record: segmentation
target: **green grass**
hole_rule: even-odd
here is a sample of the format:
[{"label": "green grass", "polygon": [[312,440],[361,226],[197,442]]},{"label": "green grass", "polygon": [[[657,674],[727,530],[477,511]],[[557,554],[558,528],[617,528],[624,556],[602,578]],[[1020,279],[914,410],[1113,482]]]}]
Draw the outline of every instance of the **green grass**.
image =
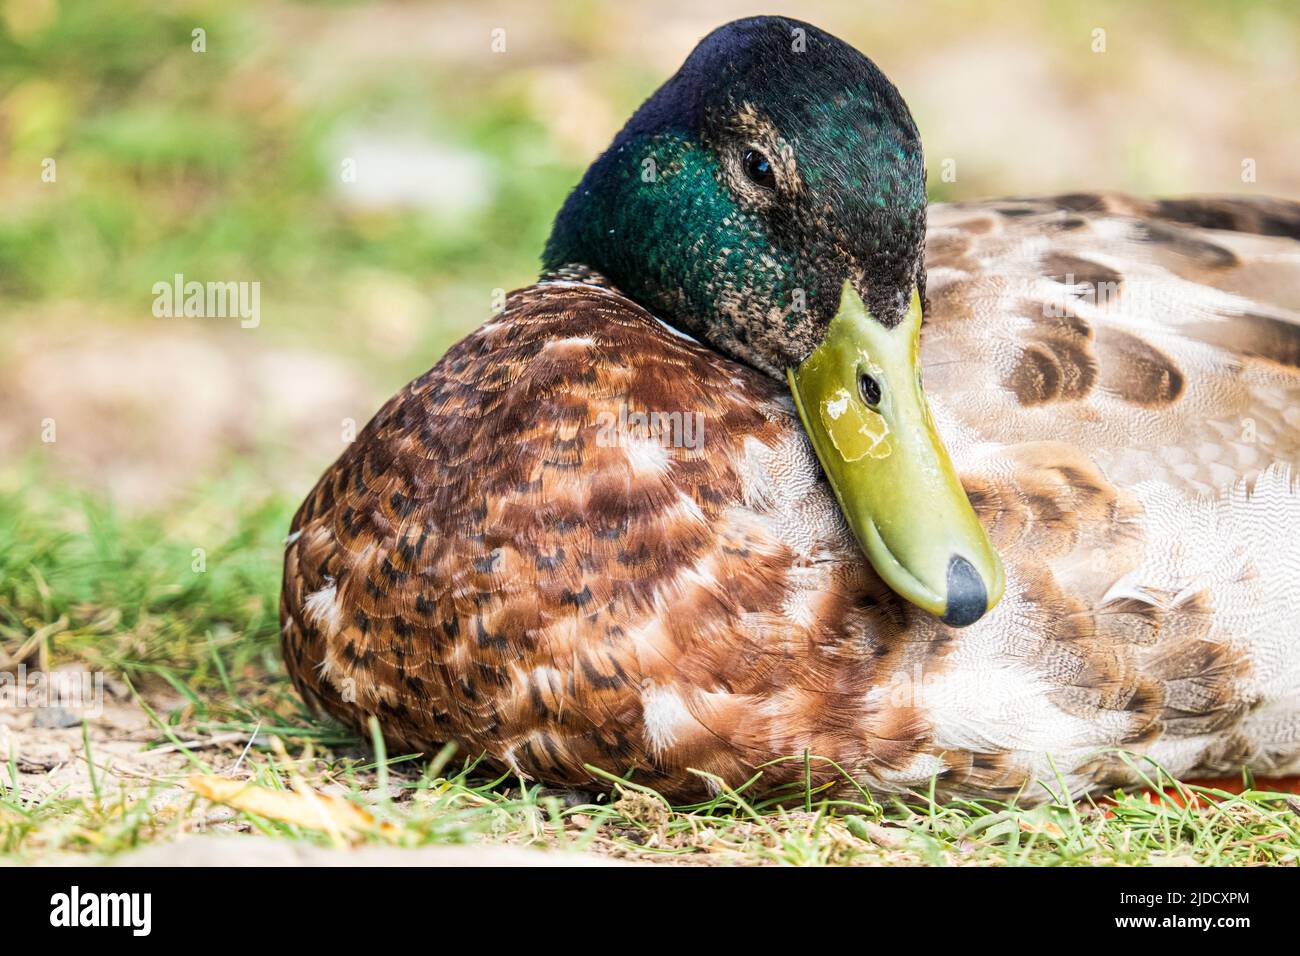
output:
[{"label": "green grass", "polygon": [[[1280,795],[1248,790],[1198,811],[1163,797],[1119,796],[1113,801],[1050,802],[1032,809],[985,801],[937,802],[926,792],[892,800],[859,792],[849,800],[805,787],[764,795],[761,776],[702,805],[672,806],[650,790],[618,783],[612,795],[560,793],[526,781],[486,776],[466,754],[387,755],[378,736],[372,748],[307,714],[289,687],[279,661],[276,604],[282,538],[291,512],[284,500],[254,495],[237,480],[203,489],[199,507],[172,524],[155,517],[122,517],[95,499],[45,491],[38,472],[32,472],[0,496],[0,651],[7,659],[40,633],[51,665],[80,660],[124,680],[150,715],[158,744],[181,754],[167,772],[113,788],[105,782],[109,768],[85,733],[91,792],[37,794],[22,781],[15,755],[0,756],[0,851],[20,862],[71,853],[95,860],[192,833],[218,831],[329,845],[369,843],[408,847],[488,841],[563,850],[586,850],[633,860],[709,864],[788,864],[1120,865],[1183,862],[1216,865],[1295,864],[1300,856],[1300,801]],[[342,836],[210,803],[184,787],[190,774],[230,774],[271,790],[336,793],[373,813],[375,824]],[[1145,767],[1153,790],[1179,786],[1154,767]],[[206,571],[192,570],[195,541],[208,542]],[[160,698],[172,702],[165,711],[148,703]]]},{"label": "green grass", "polygon": [[197,494],[194,508],[181,507],[170,520],[155,516],[121,517],[105,501],[56,485],[50,492],[36,472],[30,472],[13,488],[0,492],[0,635],[10,654],[32,634],[42,630],[58,656],[74,657],[98,669],[108,669],[138,682],[163,681],[202,703],[200,695],[227,694],[226,706],[241,706],[243,684],[278,667],[278,585],[283,541],[293,509],[274,497],[249,501],[238,486],[208,486]]},{"label": "green grass", "polygon": [[1025,811],[1005,804],[973,802],[941,805],[918,798],[886,802],[824,801],[811,794],[811,811],[800,797],[753,799],[744,791],[724,791],[708,804],[673,808],[653,793],[634,790],[580,802],[536,785],[475,775],[472,768],[447,770],[444,757],[427,763],[400,757],[384,767],[389,787],[377,787],[380,768],[373,760],[273,747],[247,756],[243,768],[253,784],[276,791],[341,785],[345,798],[371,811],[376,824],[342,838],[329,832],[211,805],[193,795],[159,808],[156,797],[173,790],[181,778],[157,781],[144,792],[75,799],[55,795],[34,802],[23,798],[5,780],[0,802],[0,850],[20,861],[52,853],[92,854],[95,858],[198,832],[245,833],[326,846],[369,843],[401,847],[492,842],[573,851],[585,850],[640,861],[733,865],[1138,865],[1164,863],[1219,865],[1295,864],[1300,849],[1300,813],[1282,796],[1251,791],[1199,812],[1170,803],[1123,796],[1112,806],[1052,804]]}]

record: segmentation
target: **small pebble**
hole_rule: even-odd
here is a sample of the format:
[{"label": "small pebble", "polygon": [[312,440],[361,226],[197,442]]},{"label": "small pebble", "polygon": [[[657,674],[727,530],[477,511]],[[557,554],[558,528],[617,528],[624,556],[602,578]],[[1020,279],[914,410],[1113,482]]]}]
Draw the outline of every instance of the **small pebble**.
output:
[{"label": "small pebble", "polygon": [[56,706],[50,707],[37,707],[33,719],[33,727],[40,729],[60,729],[80,726],[82,722],[81,716],[65,708]]}]

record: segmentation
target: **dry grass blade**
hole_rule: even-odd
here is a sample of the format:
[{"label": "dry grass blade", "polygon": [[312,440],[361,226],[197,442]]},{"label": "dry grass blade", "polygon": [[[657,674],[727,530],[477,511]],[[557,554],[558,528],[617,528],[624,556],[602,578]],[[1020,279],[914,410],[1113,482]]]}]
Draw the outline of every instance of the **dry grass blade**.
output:
[{"label": "dry grass blade", "polygon": [[48,639],[67,630],[69,622],[67,616],[63,615],[56,620],[38,629],[25,638],[21,646],[11,655],[4,659],[0,665],[0,669],[9,669],[27,661],[38,654]]},{"label": "dry grass blade", "polygon": [[354,840],[369,832],[393,833],[397,829],[390,824],[377,822],[371,814],[347,800],[305,788],[294,791],[274,790],[243,780],[226,777],[192,775],[187,782],[189,789],[210,801],[271,820],[323,831],[342,839]]}]

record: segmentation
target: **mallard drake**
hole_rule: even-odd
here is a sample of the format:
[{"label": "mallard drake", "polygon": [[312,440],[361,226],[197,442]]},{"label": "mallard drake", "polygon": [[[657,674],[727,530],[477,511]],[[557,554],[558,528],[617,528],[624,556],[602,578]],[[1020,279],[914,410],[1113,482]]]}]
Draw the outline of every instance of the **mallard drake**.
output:
[{"label": "mallard drake", "polygon": [[941,795],[1040,797],[1063,780],[1074,792],[1135,782],[1129,750],[1183,775],[1300,771],[1300,499],[1290,470],[1300,454],[1300,205],[1258,198],[1151,202],[1092,194],[929,207],[919,133],[900,94],[866,56],[805,22],[761,16],[713,31],[617,135],[565,202],[543,256],[544,274],[387,403],[314,487],[294,518],[285,558],[281,619],[286,667],[306,701],[357,729],[374,716],[392,745],[426,752],[448,741],[502,770],[563,787],[601,783],[596,767],[683,800],[750,779],[760,766],[773,787],[805,774],[805,753],[818,785],[847,777],[882,792],[935,785]]}]

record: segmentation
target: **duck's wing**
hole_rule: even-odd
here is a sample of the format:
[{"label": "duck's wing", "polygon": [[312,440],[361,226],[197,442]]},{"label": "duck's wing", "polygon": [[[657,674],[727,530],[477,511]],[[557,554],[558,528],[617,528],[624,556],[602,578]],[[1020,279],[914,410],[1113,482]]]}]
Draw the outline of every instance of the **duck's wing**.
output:
[{"label": "duck's wing", "polygon": [[1241,477],[1251,479],[1276,460],[1294,463],[1300,455],[1300,223],[1300,204],[1274,200],[1219,199],[1146,202],[1115,195],[1072,195],[1049,199],[933,207],[927,252],[929,309],[924,337],[925,382],[948,414],[943,435],[960,449],[974,442],[1065,441],[1094,458],[1116,482],[1157,479],[1183,489],[1213,493]]},{"label": "duck's wing", "polygon": [[1023,784],[1027,767],[1050,779],[1044,752],[1080,766],[1080,781],[1132,779],[1116,758],[1085,764],[1083,752],[1109,746],[1143,750],[1181,772],[1289,765],[1300,757],[1300,632],[1295,582],[1300,579],[1300,507],[1292,472],[1300,457],[1300,204],[1228,199],[1146,202],[1110,194],[933,207],[928,247],[928,307],[923,338],[923,370],[938,424],[1009,567],[1005,605],[963,637],[946,664],[953,677],[943,705],[932,712],[936,748],[957,754],[972,789]]}]

